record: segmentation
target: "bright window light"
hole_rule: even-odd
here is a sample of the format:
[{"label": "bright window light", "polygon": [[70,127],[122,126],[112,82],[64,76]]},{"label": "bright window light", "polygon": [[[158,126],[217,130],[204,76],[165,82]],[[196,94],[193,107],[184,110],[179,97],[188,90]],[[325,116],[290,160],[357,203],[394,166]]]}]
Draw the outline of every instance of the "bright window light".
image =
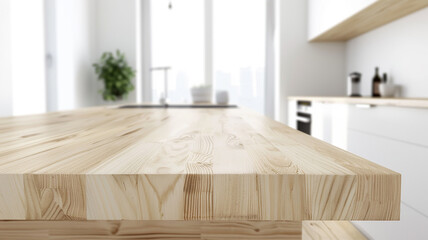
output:
[{"label": "bright window light", "polygon": [[[266,0],[170,0],[151,0],[152,27],[152,67],[171,67],[168,77],[168,97],[171,103],[191,102],[190,87],[205,84],[211,84],[211,79],[205,79],[206,64],[212,65],[212,83],[215,90],[225,90],[229,92],[230,103],[251,108],[263,114],[264,109],[266,34]],[[153,71],[152,76],[152,101],[158,101],[164,90],[164,71]],[[212,13],[212,20],[208,25],[205,13]],[[208,51],[213,56],[204,56]],[[213,43],[206,46],[206,42]],[[211,41],[206,41],[206,36]],[[204,3],[210,3],[206,7]]]},{"label": "bright window light", "polygon": [[[152,67],[171,67],[168,78],[168,97],[171,102],[190,102],[190,88],[204,83],[204,1],[200,0],[151,0],[152,18]],[[153,101],[157,102],[161,94],[164,90],[164,71],[154,71],[152,74]]]},{"label": "bright window light", "polygon": [[214,85],[216,90],[225,90],[229,91],[230,101],[239,105],[248,107],[264,114],[264,91],[265,73],[264,69],[265,63],[265,50],[266,0],[213,0],[213,31]]},{"label": "bright window light", "polygon": [[44,0],[13,0],[11,3],[11,43],[12,71],[13,115],[19,115],[41,113],[46,112],[46,93],[45,72],[44,57],[45,59],[44,36]]}]

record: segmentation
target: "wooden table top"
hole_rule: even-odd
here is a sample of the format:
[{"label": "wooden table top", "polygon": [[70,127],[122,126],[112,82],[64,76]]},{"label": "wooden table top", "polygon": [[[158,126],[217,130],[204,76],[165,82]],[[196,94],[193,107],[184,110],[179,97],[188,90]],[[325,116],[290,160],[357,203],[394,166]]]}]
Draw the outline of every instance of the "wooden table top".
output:
[{"label": "wooden table top", "polygon": [[401,176],[397,173],[311,137],[253,112],[241,109],[122,109],[102,107],[63,112],[0,119],[0,219],[53,220],[267,220],[398,220],[400,215],[400,186]]}]

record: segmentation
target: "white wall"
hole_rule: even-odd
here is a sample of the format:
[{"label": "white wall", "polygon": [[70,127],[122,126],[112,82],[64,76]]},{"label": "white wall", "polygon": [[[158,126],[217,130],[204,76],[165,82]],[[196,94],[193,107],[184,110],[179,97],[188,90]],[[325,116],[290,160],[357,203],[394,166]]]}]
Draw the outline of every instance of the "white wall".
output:
[{"label": "white wall", "polygon": [[[95,30],[97,26],[95,25],[97,10],[96,2],[84,0],[66,0],[71,2],[74,16],[65,8],[60,10],[66,15],[68,11],[69,19],[67,19],[72,26],[68,30],[73,36],[71,39],[73,45],[72,52],[72,58],[73,64],[71,70],[73,72],[72,79],[74,86],[74,108],[86,107],[96,105],[96,102],[99,97],[96,83],[96,79],[92,65],[96,58],[94,55],[98,39]],[[60,36],[66,37],[65,28]],[[70,51],[70,49],[63,49],[59,44],[59,49],[66,51]],[[60,91],[64,92],[68,90],[61,88]],[[66,78],[63,74],[62,77]],[[63,0],[57,2],[62,2]]]},{"label": "white wall", "polygon": [[[137,29],[137,15],[138,7],[137,0],[28,0],[0,0],[0,116],[5,116],[34,113],[49,111],[66,110],[103,104],[109,104],[102,100],[102,96],[98,91],[103,88],[102,81],[97,80],[92,64],[98,61],[103,52],[120,50],[124,52],[130,65],[136,70],[138,65],[137,58],[137,35],[140,29]],[[137,97],[134,90],[125,102],[135,102]],[[47,54],[51,55],[45,67],[45,46]],[[46,80],[44,70],[46,66]]]},{"label": "white wall", "polygon": [[[54,67],[48,71],[53,71],[55,87],[50,90],[50,99],[57,102],[50,107],[50,111],[71,109],[99,105],[108,103],[102,100],[102,96],[98,91],[103,88],[102,81],[98,80],[92,64],[98,61],[103,52],[120,50],[124,52],[130,65],[134,68],[136,67],[136,0],[99,0],[95,1],[79,0],[49,0],[53,6],[55,24],[51,25],[55,46],[52,50],[54,57]],[[135,92],[129,95],[128,101],[135,101]]]},{"label": "white wall", "polygon": [[10,24],[10,0],[0,0],[0,86],[0,117],[4,116],[8,116],[12,115],[12,100],[13,102],[12,93],[12,86],[11,55],[10,51],[11,47]]},{"label": "white wall", "polygon": [[78,0],[51,1],[52,4],[55,24],[51,26],[53,29],[47,29],[48,36],[55,39],[49,43],[55,42],[55,49],[48,49],[52,52],[54,63],[53,68],[47,71],[54,71],[54,79],[52,84],[56,86],[50,90],[50,94],[56,97],[47,98],[56,102],[56,104],[51,106],[51,111],[60,110],[65,110],[95,105],[97,92],[95,78],[91,64],[94,60],[94,46],[96,46],[96,35],[94,34],[96,11],[96,6],[94,1]]},{"label": "white wall", "polygon": [[394,82],[402,86],[401,94],[405,97],[428,97],[428,7],[419,11],[355,38],[347,42],[346,47],[346,69],[347,73],[357,71],[363,73],[362,84],[362,91],[363,95],[370,95],[371,91],[371,80],[374,74],[374,67],[379,65],[381,73],[386,72],[392,77]]},{"label": "white wall", "polygon": [[44,112],[46,107],[44,67],[44,51],[43,32],[44,28],[43,19],[43,0],[1,0],[0,3],[0,106],[0,116],[20,115],[38,113]]},{"label": "white wall", "polygon": [[11,26],[11,56],[13,107],[13,114],[18,115],[42,113],[46,111],[45,82],[45,69],[44,32],[44,9],[43,0],[13,0],[10,2]]},{"label": "white wall", "polygon": [[309,40],[319,35],[323,32],[327,30],[351,16],[358,12],[362,9],[373,3],[378,0],[349,0],[345,1],[341,0],[309,0],[309,21],[308,30]]},{"label": "white wall", "polygon": [[[97,27],[96,31],[98,39],[95,54],[97,59],[101,56],[103,52],[108,51],[114,52],[118,49],[124,53],[129,65],[135,69],[137,66],[137,17],[137,0],[98,0],[97,5]],[[136,102],[136,90],[129,94],[128,98],[125,102]],[[97,85],[99,90],[103,87],[102,82],[98,81]],[[97,101],[100,104],[105,103],[100,96]],[[136,87],[135,80],[134,82],[134,87]]]},{"label": "white wall", "polygon": [[288,0],[286,1],[280,1],[280,19],[281,25],[280,34],[280,62],[281,66],[280,73],[280,108],[281,121],[286,122],[287,118],[287,97],[295,95],[344,95],[346,91],[345,52],[345,43],[308,43],[307,39],[308,19],[308,1],[296,0]]}]

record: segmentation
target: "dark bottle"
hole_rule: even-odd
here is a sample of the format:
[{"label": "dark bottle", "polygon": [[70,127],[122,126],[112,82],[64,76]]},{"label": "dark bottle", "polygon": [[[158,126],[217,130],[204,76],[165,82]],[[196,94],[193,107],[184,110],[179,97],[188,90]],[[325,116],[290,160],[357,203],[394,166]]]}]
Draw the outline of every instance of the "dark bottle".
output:
[{"label": "dark bottle", "polygon": [[382,79],[384,83],[387,83],[388,79],[387,77],[387,73],[384,73],[383,75],[383,79]]},{"label": "dark bottle", "polygon": [[372,97],[380,97],[380,93],[379,86],[382,81],[380,76],[379,75],[379,69],[377,66],[375,69],[375,76],[373,77],[372,88]]}]

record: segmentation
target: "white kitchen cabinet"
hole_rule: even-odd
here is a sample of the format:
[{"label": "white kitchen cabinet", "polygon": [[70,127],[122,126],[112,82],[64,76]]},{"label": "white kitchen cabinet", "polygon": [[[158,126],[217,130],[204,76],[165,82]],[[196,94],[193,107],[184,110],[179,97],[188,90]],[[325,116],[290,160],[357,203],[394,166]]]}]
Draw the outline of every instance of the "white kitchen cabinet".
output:
[{"label": "white kitchen cabinet", "polygon": [[288,103],[288,125],[293,128],[296,129],[297,127],[297,121],[296,117],[297,107],[297,101],[293,100],[289,100]]},{"label": "white kitchen cabinet", "polygon": [[312,39],[318,36],[337,25],[346,19],[365,8],[377,0],[349,0],[345,1],[341,0],[309,0],[308,5],[308,31],[309,39]]},{"label": "white kitchen cabinet", "polygon": [[329,143],[339,148],[346,149],[347,142],[346,128],[347,130],[347,120],[348,104],[331,104],[327,103],[313,102],[312,105],[312,136]]},{"label": "white kitchen cabinet", "polygon": [[354,105],[349,105],[349,129],[357,130],[363,132],[369,133],[380,136],[414,144],[428,147],[428,109],[420,108],[404,108],[385,106],[374,106],[370,108],[359,108]]},{"label": "white kitchen cabinet", "polygon": [[[308,111],[311,113],[311,136],[327,142],[340,148],[346,149],[346,142],[347,138],[346,134],[347,122],[347,118],[348,104],[327,104],[313,101]],[[297,128],[297,120],[296,115],[298,110],[297,107],[297,101],[290,99],[288,109],[289,109],[288,118],[288,124],[290,127]]]},{"label": "white kitchen cabinet", "polygon": [[347,144],[347,150],[351,152],[402,174],[402,198],[401,220],[397,222],[360,222],[356,224],[360,229],[374,239],[396,240],[407,239],[425,239],[428,231],[428,176],[427,172],[428,166],[428,140],[426,136],[428,132],[428,109],[404,108],[398,107],[376,106],[368,108],[361,108],[350,104],[348,109]]},{"label": "white kitchen cabinet", "polygon": [[331,108],[332,110],[332,104],[326,104],[318,102],[313,102],[312,105],[312,130],[311,135],[314,137],[329,143],[333,142],[332,141],[331,134],[332,136],[332,113]]},{"label": "white kitchen cabinet", "polygon": [[401,217],[400,221],[391,221],[387,222],[383,221],[363,221],[353,222],[354,225],[364,234],[370,239],[377,240],[420,240],[427,239],[428,229],[428,219],[413,209],[408,207],[404,204],[401,204]]},{"label": "white kitchen cabinet", "polygon": [[348,134],[348,151],[402,174],[402,201],[427,216],[428,216],[428,176],[427,172],[428,166],[428,148],[423,147],[378,136],[349,129]]},{"label": "white kitchen cabinet", "polygon": [[428,0],[399,1],[383,0],[349,0],[345,1],[341,0],[308,0],[308,30],[309,40],[313,42],[318,41],[345,41],[360,35],[419,10],[428,6]]},{"label": "white kitchen cabinet", "polygon": [[381,221],[373,222],[356,222],[356,226],[373,239],[393,239],[425,239],[428,234],[428,139],[428,109],[420,108],[385,106],[372,106],[366,105],[358,107],[354,104],[344,104],[318,101],[312,101],[312,135],[317,138],[330,143],[369,160],[398,172],[402,174],[402,199],[401,220],[394,222]]}]

